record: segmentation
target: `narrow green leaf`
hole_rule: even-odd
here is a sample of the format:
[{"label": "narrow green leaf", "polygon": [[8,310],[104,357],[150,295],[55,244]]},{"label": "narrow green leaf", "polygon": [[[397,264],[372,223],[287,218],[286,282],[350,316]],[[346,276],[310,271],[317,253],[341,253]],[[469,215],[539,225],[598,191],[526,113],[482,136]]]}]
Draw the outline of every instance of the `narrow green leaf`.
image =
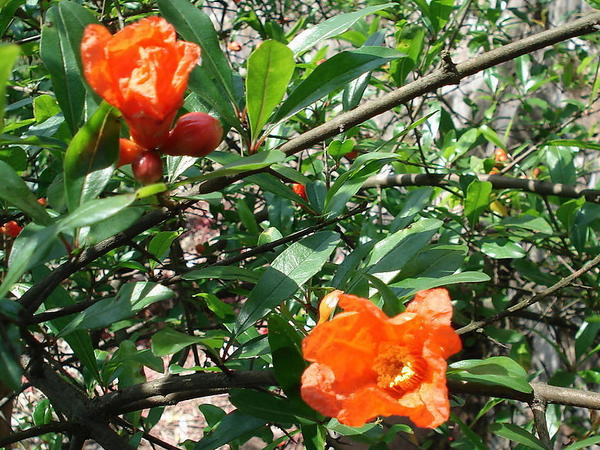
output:
[{"label": "narrow green leaf", "polygon": [[0,61],[4,61],[0,67],[0,135],[2,134],[4,123],[4,118],[6,102],[6,86],[12,72],[13,67],[20,53],[19,46],[10,44],[12,45],[0,45]]},{"label": "narrow green leaf", "polygon": [[37,223],[41,225],[49,225],[53,222],[43,206],[38,203],[36,197],[21,178],[13,169],[13,168],[3,161],[0,161],[0,179],[3,181],[0,184],[0,199],[20,210],[33,219]]},{"label": "narrow green leaf", "polygon": [[183,279],[188,280],[214,279],[229,280],[238,280],[252,283],[256,283],[260,277],[258,273],[254,270],[245,269],[237,267],[227,266],[215,266],[191,271],[183,275]]},{"label": "narrow green leaf", "polygon": [[65,192],[69,211],[73,211],[80,205],[97,197],[103,190],[112,175],[118,156],[120,123],[111,106],[103,102],[87,123],[79,130],[71,142],[65,155],[64,162]]},{"label": "narrow green leaf", "polygon": [[0,0],[0,36],[4,36],[4,34],[10,25],[14,18],[16,12],[22,5],[26,3],[26,0]]},{"label": "narrow green leaf", "polygon": [[507,238],[493,238],[485,237],[480,242],[481,251],[488,256],[495,259],[517,259],[525,257],[526,251],[521,247],[519,243],[514,242]]},{"label": "narrow green leaf", "polygon": [[337,233],[329,231],[321,231],[292,244],[275,259],[265,272],[249,295],[240,312],[235,328],[236,335],[238,335],[282,302],[288,299],[309,279],[318,272],[325,263],[337,245],[340,239]]},{"label": "narrow green leaf", "polygon": [[90,115],[89,111],[96,107],[97,103],[87,92],[80,60],[80,47],[84,29],[88,25],[97,22],[91,11],[75,2],[61,2],[48,10],[42,32],[41,45],[40,49],[42,61],[50,73],[55,94],[70,130],[74,134]]},{"label": "narrow green leaf", "polygon": [[53,247],[57,243],[58,225],[52,225],[42,228],[34,224],[28,224],[21,232],[14,242],[9,261],[9,269],[0,288],[0,298],[4,297],[21,277],[24,273],[46,259]]},{"label": "narrow green leaf", "polygon": [[397,232],[378,242],[375,246],[366,265],[366,269],[367,273],[375,275],[383,281],[388,282],[395,277],[398,271],[416,254],[421,251],[442,225],[442,221],[435,219],[424,219],[415,223],[411,227]]},{"label": "narrow green leaf", "polygon": [[600,436],[594,436],[590,437],[574,443],[563,448],[563,450],[577,450],[587,448],[592,448],[593,445],[598,444],[600,443]]},{"label": "narrow green leaf", "polygon": [[214,426],[210,433],[202,438],[195,446],[193,450],[214,450],[264,425],[266,421],[243,413],[236,410],[226,416]]},{"label": "narrow green leaf", "polygon": [[231,68],[221,49],[219,39],[210,18],[200,9],[187,0],[158,0],[158,5],[163,17],[174,26],[183,39],[200,45],[202,50],[202,65],[208,69],[218,81],[219,85],[223,88],[231,101],[235,102]]},{"label": "narrow green leaf", "polygon": [[468,271],[437,278],[428,278],[424,277],[408,278],[390,285],[398,297],[404,298],[413,296],[419,291],[431,289],[442,286],[457,284],[469,283],[486,282],[490,280],[490,278],[486,273],[471,271]]},{"label": "narrow green leaf", "polygon": [[347,30],[361,18],[365,16],[389,7],[395,6],[395,3],[386,3],[361,9],[361,10],[349,13],[337,15],[323,22],[304,31],[294,38],[289,44],[289,47],[293,52],[295,56],[309,49],[320,42],[329,38],[339,35]]},{"label": "narrow green leaf", "polygon": [[316,413],[308,407],[304,408],[299,407],[293,404],[286,399],[264,392],[247,389],[231,389],[229,397],[231,403],[244,413],[272,423],[277,423],[292,424],[298,422],[297,416],[306,417],[310,419],[314,417]]},{"label": "narrow green leaf", "polygon": [[577,174],[574,163],[574,155],[572,150],[568,147],[551,146],[546,149],[545,153],[546,161],[551,178],[551,181],[555,183],[561,183],[571,185],[575,184]]},{"label": "narrow green leaf", "polygon": [[21,388],[21,380],[23,373],[23,369],[19,361],[22,353],[22,347],[19,329],[17,325],[11,323],[3,324],[3,339],[0,339],[0,381],[6,385],[10,390],[17,391]]},{"label": "narrow green leaf", "polygon": [[161,357],[176,353],[191,345],[198,344],[202,344],[206,339],[205,337],[197,336],[193,336],[176,331],[169,327],[165,327],[153,335],[151,344],[152,352],[155,356]]},{"label": "narrow green leaf", "polygon": [[531,393],[533,390],[528,381],[527,377],[527,373],[520,365],[510,358],[506,357],[493,357],[483,360],[465,360],[454,363],[449,366],[447,374],[449,378],[460,380],[464,380],[482,384],[497,385],[503,386],[526,393]]},{"label": "narrow green leaf", "polygon": [[115,297],[103,299],[94,304],[76,316],[60,333],[61,336],[67,335],[73,331],[81,329],[101,328],[130,317],[140,310],[153,303],[171,298],[175,294],[171,290],[164,286],[155,283],[147,282],[136,282],[123,285]]},{"label": "narrow green leaf", "polygon": [[318,424],[302,424],[301,427],[304,446],[306,450],[320,450],[326,448],[327,430],[325,426]]},{"label": "narrow green leaf", "polygon": [[264,42],[253,51],[248,60],[247,67],[246,90],[246,104],[251,127],[252,141],[256,141],[274,109],[282,100],[295,68],[293,52],[285,45],[272,39]]},{"label": "narrow green leaf", "polygon": [[491,201],[492,184],[489,182],[484,182],[477,180],[473,180],[467,188],[464,206],[464,213],[472,228],[477,223],[480,216],[487,208]]},{"label": "narrow green leaf", "polygon": [[274,164],[283,162],[286,158],[286,155],[282,152],[278,150],[271,150],[269,151],[262,151],[248,157],[240,158],[234,162],[228,164],[207,174],[196,177],[189,178],[181,182],[175,184],[173,187],[189,184],[193,182],[198,182],[220,177],[264,168]]},{"label": "narrow green leaf", "polygon": [[383,47],[363,47],[359,49],[338,53],[321,64],[304,80],[298,85],[283,103],[276,113],[272,120],[273,123],[279,122],[295,114],[308,106],[363,74],[381,66],[404,55],[395,50]]},{"label": "narrow green leaf", "polygon": [[136,194],[124,194],[116,196],[100,199],[88,201],[80,206],[72,213],[62,219],[58,222],[60,231],[75,229],[96,224],[113,216],[121,211],[134,202],[136,198]]},{"label": "narrow green leaf", "polygon": [[302,338],[296,329],[289,324],[284,318],[275,314],[269,315],[268,326],[268,339],[273,359],[273,364],[275,375],[281,387],[286,395],[291,401],[302,402],[300,395],[300,381],[302,373],[307,366],[307,363],[302,356],[301,343]]},{"label": "narrow green leaf", "polygon": [[525,445],[528,449],[535,450],[549,450],[547,446],[535,436],[521,427],[513,424],[496,422],[488,427],[488,430],[492,433],[518,443]]}]

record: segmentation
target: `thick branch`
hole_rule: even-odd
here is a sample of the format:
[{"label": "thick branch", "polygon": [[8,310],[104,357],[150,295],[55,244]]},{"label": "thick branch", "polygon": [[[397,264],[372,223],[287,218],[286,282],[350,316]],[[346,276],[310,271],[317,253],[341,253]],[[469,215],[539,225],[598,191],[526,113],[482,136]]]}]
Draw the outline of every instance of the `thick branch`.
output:
[{"label": "thick branch", "polygon": [[327,122],[291,140],[279,148],[287,154],[291,155],[317,144],[325,139],[332,137],[395,107],[447,85],[458,84],[462,79],[494,66],[514,59],[518,57],[572,38],[592,33],[599,30],[600,20],[600,13],[594,13],[554,29],[548,30],[492,50],[455,66],[446,63],[441,68],[426,76],[372,101],[361,105],[353,110],[339,115]]},{"label": "thick branch", "polygon": [[[494,189],[514,189],[546,196],[551,195],[569,198],[578,198],[584,196],[586,200],[591,202],[600,203],[600,190],[589,189],[557,183],[527,179],[515,178],[506,176],[481,174],[476,177],[481,181],[487,181],[491,183]],[[460,177],[455,174],[396,174],[394,175],[378,175],[370,177],[363,185],[363,188],[381,187],[390,186],[446,186],[452,183],[459,183]]]},{"label": "thick branch", "polygon": [[475,321],[457,330],[457,334],[463,334],[477,330],[487,325],[510,315],[515,312],[526,308],[553,294],[563,288],[567,286],[573,281],[599,264],[600,264],[600,255],[597,255],[595,258],[586,264],[580,269],[574,272],[540,293],[531,297],[525,299],[490,317],[480,321]]},{"label": "thick branch", "polygon": [[198,373],[182,376],[169,376],[156,380],[132,386],[94,399],[92,407],[100,414],[118,415],[123,413],[152,407],[177,404],[182,401],[225,392],[232,388],[252,388],[279,385],[272,371],[246,371],[248,372],[212,373]]}]

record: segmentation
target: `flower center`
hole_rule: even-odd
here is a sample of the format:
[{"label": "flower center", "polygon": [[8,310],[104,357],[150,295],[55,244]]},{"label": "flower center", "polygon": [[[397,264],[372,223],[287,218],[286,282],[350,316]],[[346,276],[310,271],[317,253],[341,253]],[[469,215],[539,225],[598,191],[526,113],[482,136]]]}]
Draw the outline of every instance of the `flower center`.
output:
[{"label": "flower center", "polygon": [[373,368],[377,374],[377,383],[380,388],[387,390],[391,390],[397,394],[402,394],[408,392],[417,388],[424,377],[427,365],[426,361],[419,355],[409,352],[406,348],[397,345],[385,348],[377,357],[374,362]]}]

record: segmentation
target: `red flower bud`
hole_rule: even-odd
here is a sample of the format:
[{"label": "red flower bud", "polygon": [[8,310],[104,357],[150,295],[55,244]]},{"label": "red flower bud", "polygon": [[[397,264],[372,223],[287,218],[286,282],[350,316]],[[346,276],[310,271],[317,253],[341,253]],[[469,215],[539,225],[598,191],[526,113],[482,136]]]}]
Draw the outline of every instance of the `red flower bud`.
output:
[{"label": "red flower bud", "polygon": [[131,164],[145,149],[131,140],[122,138],[120,140],[120,150],[118,163],[116,167],[120,167],[124,165]]},{"label": "red flower bud", "polygon": [[0,233],[6,236],[11,236],[9,237],[15,238],[19,235],[22,230],[22,228],[16,221],[12,220],[3,225],[0,229]]},{"label": "red flower bud", "polygon": [[303,198],[304,200],[308,201],[308,198],[307,198],[305,186],[298,183],[294,183],[292,186],[293,191],[299,196]]},{"label": "red flower bud", "polygon": [[242,50],[242,46],[239,42],[235,41],[231,41],[228,45],[228,49],[231,51],[238,52]]},{"label": "red flower bud", "polygon": [[160,156],[155,150],[147,150],[142,153],[133,161],[132,166],[134,176],[139,182],[145,185],[155,183],[162,179],[163,173],[163,168]]},{"label": "red flower bud", "polygon": [[174,156],[187,156],[200,157],[205,156],[215,150],[221,141],[223,133],[223,130],[219,120],[208,114],[200,112],[193,112],[184,115],[179,118],[170,133],[165,143],[160,149],[163,153]]}]

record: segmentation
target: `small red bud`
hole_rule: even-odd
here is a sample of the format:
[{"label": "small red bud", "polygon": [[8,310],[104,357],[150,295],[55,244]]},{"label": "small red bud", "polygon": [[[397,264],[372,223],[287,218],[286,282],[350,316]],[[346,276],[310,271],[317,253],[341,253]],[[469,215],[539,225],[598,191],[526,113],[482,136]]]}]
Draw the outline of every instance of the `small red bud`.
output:
[{"label": "small red bud", "polygon": [[497,148],[494,153],[496,162],[504,162],[508,161],[508,156],[504,149],[498,148]]},{"label": "small red bud", "polygon": [[133,161],[132,166],[134,177],[141,183],[145,185],[155,183],[162,179],[163,173],[163,168],[160,156],[155,150],[147,150],[142,153]]},{"label": "small red bud", "polygon": [[231,41],[228,45],[228,49],[231,51],[238,52],[242,50],[242,46],[239,42],[235,41]]},{"label": "small red bud", "polygon": [[144,148],[139,145],[133,141],[128,139],[120,138],[120,146],[119,159],[116,167],[120,167],[128,164],[132,164],[135,159],[144,151]]},{"label": "small red bud", "polygon": [[183,115],[179,118],[170,133],[165,143],[160,149],[163,153],[174,156],[185,156],[200,157],[205,156],[215,150],[218,146],[222,139],[223,131],[222,127],[218,119],[205,113],[199,112],[194,112]]},{"label": "small red bud", "polygon": [[306,190],[304,185],[298,183],[294,183],[292,186],[293,191],[299,196],[303,198],[304,200],[308,201],[308,199],[306,194]]},{"label": "small red bud", "polygon": [[19,235],[22,230],[22,228],[16,221],[12,220],[0,227],[0,233],[6,236],[11,236],[9,237],[15,238]]}]

